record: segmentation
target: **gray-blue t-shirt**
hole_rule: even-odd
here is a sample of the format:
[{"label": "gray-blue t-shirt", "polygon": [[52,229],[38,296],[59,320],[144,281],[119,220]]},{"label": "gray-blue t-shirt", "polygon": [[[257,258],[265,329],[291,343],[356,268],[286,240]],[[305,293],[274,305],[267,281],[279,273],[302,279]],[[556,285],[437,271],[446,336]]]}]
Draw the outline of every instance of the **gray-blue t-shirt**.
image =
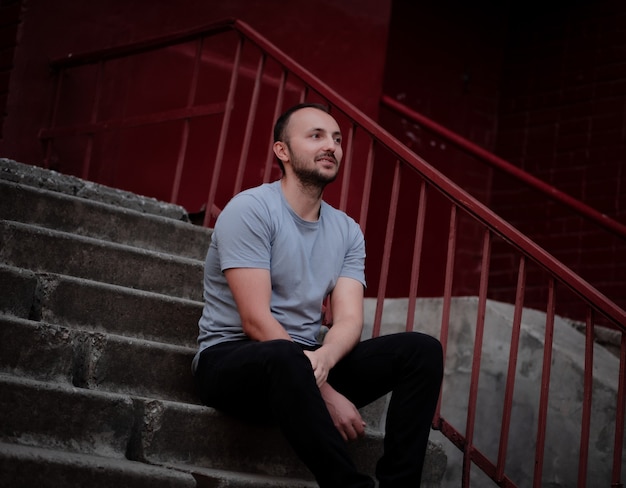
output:
[{"label": "gray-blue t-shirt", "polygon": [[235,196],[225,207],[217,220],[205,263],[204,280],[204,308],[199,323],[198,349],[193,365],[195,370],[199,353],[206,348],[219,343],[246,338],[235,302],[223,272],[230,268],[260,268],[270,270],[272,291],[270,308],[273,315],[283,326],[294,341],[307,345],[315,345],[322,325],[322,304],[327,295],[331,293],[339,277],[353,278],[365,285],[364,269],[365,247],[363,235],[357,223],[344,213],[322,201],[319,220],[312,222],[301,219],[290,207],[283,195],[280,180],[242,192]]}]

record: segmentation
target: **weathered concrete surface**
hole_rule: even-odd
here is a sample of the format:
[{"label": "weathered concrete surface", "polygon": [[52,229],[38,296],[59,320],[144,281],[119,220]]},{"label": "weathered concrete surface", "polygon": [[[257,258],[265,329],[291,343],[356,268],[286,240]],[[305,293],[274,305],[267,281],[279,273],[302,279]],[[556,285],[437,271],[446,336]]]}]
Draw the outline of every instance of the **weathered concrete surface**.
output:
[{"label": "weathered concrete surface", "polygon": [[72,276],[195,300],[202,300],[202,288],[203,262],[171,255],[75,235],[46,228],[8,221],[0,221],[0,262],[15,267],[37,271],[44,271]]},{"label": "weathered concrete surface", "polygon": [[104,203],[115,206],[134,210],[143,213],[162,216],[178,220],[187,221],[189,216],[183,207],[121,190],[104,186],[75,177],[39,167],[20,163],[6,158],[0,158],[0,179],[13,182],[22,185],[31,186]]},{"label": "weathered concrete surface", "polygon": [[[135,462],[77,453],[0,443],[0,485],[15,488],[58,488],[62,486],[66,488],[109,488],[117,486],[125,488],[197,488],[196,481],[191,474]],[[216,484],[211,486],[221,486]]]},{"label": "weathered concrete surface", "polygon": [[[555,324],[554,343],[544,466],[543,486],[568,488],[577,485],[579,440],[581,424],[584,354],[584,336],[569,323],[557,317]],[[546,317],[544,313],[526,309],[523,314],[506,470],[507,474],[521,487],[531,486],[534,466],[534,450],[538,421],[538,409]],[[513,305],[488,301],[487,306],[475,431],[475,445],[493,461],[497,458],[513,313]],[[465,429],[477,310],[477,297],[453,298],[443,391],[442,416],[463,434]],[[597,344],[594,348],[594,384],[589,466],[589,478],[594,486],[610,486],[617,384],[619,366],[617,358]],[[415,329],[439,338],[442,299],[418,299],[415,315]],[[382,334],[404,331],[407,315],[407,299],[385,300]],[[461,454],[449,442],[443,441],[449,462],[443,485],[451,488],[460,486]],[[375,304],[369,299],[366,304],[366,337],[371,334]],[[492,482],[478,475],[471,486],[493,486]],[[440,439],[441,434],[433,432],[432,439]]]},{"label": "weathered concrete surface", "polygon": [[116,207],[94,200],[88,200],[30,186],[26,186],[0,179],[0,219],[20,222],[102,240],[198,260],[204,260],[213,230],[182,221],[120,207]]}]

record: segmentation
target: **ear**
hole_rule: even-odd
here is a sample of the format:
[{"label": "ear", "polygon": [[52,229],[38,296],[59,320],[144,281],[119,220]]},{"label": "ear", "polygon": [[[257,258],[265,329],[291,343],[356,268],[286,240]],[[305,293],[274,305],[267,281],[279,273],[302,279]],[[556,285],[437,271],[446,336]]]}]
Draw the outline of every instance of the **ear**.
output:
[{"label": "ear", "polygon": [[276,141],[273,145],[273,150],[275,154],[278,159],[286,163],[289,159],[289,152],[287,146],[284,142],[280,141]]}]

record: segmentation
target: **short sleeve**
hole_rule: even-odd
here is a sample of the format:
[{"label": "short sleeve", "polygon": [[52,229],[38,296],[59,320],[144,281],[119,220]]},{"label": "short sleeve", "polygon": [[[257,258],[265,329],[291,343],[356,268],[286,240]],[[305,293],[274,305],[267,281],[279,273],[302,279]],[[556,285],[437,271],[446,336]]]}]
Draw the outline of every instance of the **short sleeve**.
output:
[{"label": "short sleeve", "polygon": [[214,236],[216,240],[221,270],[223,271],[230,268],[255,268],[270,269],[271,247],[271,214],[265,205],[252,195],[241,194],[231,200],[221,213],[215,227]]},{"label": "short sleeve", "polygon": [[366,286],[365,273],[365,257],[366,257],[364,237],[360,228],[356,222],[351,221],[350,243],[347,249],[342,269],[340,273],[340,276],[352,278],[362,283],[364,287]]}]

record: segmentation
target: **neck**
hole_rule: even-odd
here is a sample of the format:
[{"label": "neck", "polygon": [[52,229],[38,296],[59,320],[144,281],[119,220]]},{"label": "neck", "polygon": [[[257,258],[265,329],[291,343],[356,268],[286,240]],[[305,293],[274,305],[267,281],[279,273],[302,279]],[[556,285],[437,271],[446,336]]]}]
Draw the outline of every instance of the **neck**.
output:
[{"label": "neck", "polygon": [[283,193],[288,203],[298,216],[307,221],[318,221],[323,194],[323,188],[304,185],[298,179],[293,176],[289,177],[286,174],[281,180],[281,185]]}]

